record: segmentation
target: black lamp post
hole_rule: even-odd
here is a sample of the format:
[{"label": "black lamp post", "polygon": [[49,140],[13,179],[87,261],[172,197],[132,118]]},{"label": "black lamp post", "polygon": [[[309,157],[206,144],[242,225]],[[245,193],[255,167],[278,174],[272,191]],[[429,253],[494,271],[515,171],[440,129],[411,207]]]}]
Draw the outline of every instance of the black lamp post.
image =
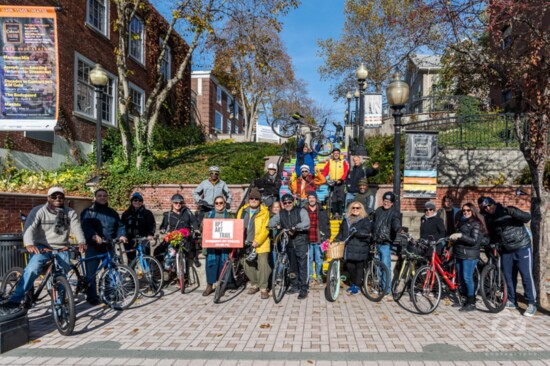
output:
[{"label": "black lamp post", "polygon": [[352,125],[351,124],[351,111],[350,109],[352,96],[351,92],[348,91],[346,94],[347,103],[346,118],[346,122],[345,120],[346,126]]},{"label": "black lamp post", "polygon": [[364,136],[364,117],[365,111],[364,92],[366,88],[366,79],[368,75],[368,72],[363,63],[362,63],[356,71],[357,81],[358,79],[359,101],[359,117],[357,118],[358,124],[358,133],[359,131],[358,145],[359,145],[355,152],[355,155],[363,156],[367,156],[367,153],[365,149]]},{"label": "black lamp post", "polygon": [[100,64],[96,64],[94,68],[90,72],[89,77],[90,83],[94,86],[96,97],[96,112],[97,116],[96,127],[96,168],[99,170],[102,166],[102,136],[101,132],[102,128],[102,118],[101,103],[103,88],[108,84],[109,80],[108,76],[106,72]]},{"label": "black lamp post", "polygon": [[409,96],[409,87],[407,83],[401,79],[401,74],[397,72],[393,75],[391,83],[388,86],[386,92],[387,100],[393,111],[394,123],[394,168],[393,191],[396,196],[396,200],[394,205],[399,212],[400,210],[401,176],[401,168],[400,163],[401,159],[400,155],[401,151],[401,128],[402,130],[401,117],[403,116],[402,109],[404,108]]},{"label": "black lamp post", "polygon": [[352,152],[355,156],[357,146],[358,132],[358,127],[359,105],[359,101],[360,93],[358,88],[357,87],[353,94],[355,102],[355,109],[353,123],[353,148]]}]

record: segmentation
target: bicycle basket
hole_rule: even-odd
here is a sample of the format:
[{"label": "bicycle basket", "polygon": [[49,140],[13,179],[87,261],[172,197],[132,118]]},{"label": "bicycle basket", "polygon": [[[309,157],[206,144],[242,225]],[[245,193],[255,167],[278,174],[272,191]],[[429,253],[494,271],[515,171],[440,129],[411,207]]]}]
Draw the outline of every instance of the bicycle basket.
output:
[{"label": "bicycle basket", "polygon": [[344,257],[345,243],[346,242],[334,242],[329,244],[327,251],[329,257],[333,259],[340,259]]}]

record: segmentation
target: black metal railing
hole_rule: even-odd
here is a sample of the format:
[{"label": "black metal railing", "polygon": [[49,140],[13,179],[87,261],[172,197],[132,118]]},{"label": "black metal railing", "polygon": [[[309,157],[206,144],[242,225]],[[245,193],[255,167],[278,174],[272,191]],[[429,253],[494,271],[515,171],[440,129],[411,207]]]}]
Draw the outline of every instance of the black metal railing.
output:
[{"label": "black metal railing", "polygon": [[[404,110],[404,114],[434,113],[435,112],[456,112],[461,104],[462,103],[470,99],[474,99],[478,101],[480,110],[485,111],[490,107],[490,100],[485,100],[470,96],[464,95],[451,95],[449,96],[430,96],[414,97],[406,106]],[[384,117],[391,116],[392,112],[388,103],[384,103],[382,106]]]}]

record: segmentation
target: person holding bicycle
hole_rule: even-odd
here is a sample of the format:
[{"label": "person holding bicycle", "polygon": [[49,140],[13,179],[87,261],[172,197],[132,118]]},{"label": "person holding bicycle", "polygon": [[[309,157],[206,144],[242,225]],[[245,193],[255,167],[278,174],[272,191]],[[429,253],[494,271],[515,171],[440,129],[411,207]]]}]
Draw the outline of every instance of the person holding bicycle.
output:
[{"label": "person holding bicycle", "polygon": [[245,243],[250,243],[252,250],[256,252],[256,256],[254,260],[243,260],[243,265],[246,275],[249,279],[251,284],[248,294],[252,295],[261,290],[261,299],[269,299],[268,288],[268,284],[271,271],[269,264],[270,244],[268,224],[270,217],[268,208],[261,204],[261,196],[260,192],[257,188],[253,188],[249,195],[249,203],[241,208],[237,214],[237,219],[244,219],[244,233]]},{"label": "person holding bicycle", "polygon": [[323,262],[323,254],[321,250],[321,242],[331,238],[331,230],[328,212],[318,203],[317,195],[315,191],[310,191],[307,195],[308,203],[306,207],[310,222],[309,235],[309,281],[310,285],[315,283],[313,276],[313,264],[315,261],[315,271],[317,282],[320,286],[323,283],[321,275]]},{"label": "person holding bicycle", "polygon": [[488,233],[483,217],[478,211],[472,203],[467,203],[462,206],[462,215],[455,225],[457,232],[450,235],[450,239],[454,242],[453,249],[453,254],[456,259],[457,272],[461,286],[461,293],[467,296],[466,301],[459,311],[469,312],[476,310],[475,301],[475,295],[474,272],[480,256],[480,246],[484,236]]},{"label": "person holding bicycle", "polygon": [[[47,203],[37,210],[33,219],[24,234],[23,239],[24,247],[31,256],[29,261],[15,290],[6,303],[0,307],[0,316],[11,315],[21,311],[21,303],[25,298],[27,292],[32,289],[35,281],[42,269],[53,256],[52,252],[39,252],[43,249],[61,249],[71,245],[69,238],[70,233],[75,235],[80,251],[84,252],[86,248],[86,240],[79,221],[77,212],[71,208],[64,207],[65,197],[64,189],[60,187],[52,187],[48,190]],[[70,268],[70,253],[65,251],[57,254],[59,262],[67,274]]]},{"label": "person holding bicycle", "polygon": [[[94,191],[94,201],[92,205],[84,210],[81,214],[82,228],[87,242],[86,257],[90,257],[105,253],[109,250],[106,243],[117,238],[123,243],[127,243],[126,231],[124,225],[116,211],[108,206],[108,193],[105,189],[101,188]],[[87,300],[90,305],[98,305],[100,302],[97,292],[97,288],[95,275],[100,263],[99,259],[86,261],[86,270],[87,280],[89,284],[87,291]]]},{"label": "person holding bicycle", "polygon": [[220,168],[217,166],[211,166],[209,169],[209,178],[203,181],[197,186],[193,192],[193,196],[195,203],[199,206],[198,217],[197,217],[199,226],[201,224],[203,219],[208,212],[212,211],[215,197],[222,195],[226,198],[226,207],[229,211],[232,200],[232,195],[226,183],[219,178],[220,172]]},{"label": "person holding bicycle", "polygon": [[346,266],[350,274],[351,285],[347,291],[352,295],[358,295],[363,282],[365,263],[369,255],[369,240],[371,237],[372,227],[372,223],[368,218],[364,206],[359,202],[353,200],[348,207],[344,220],[342,221],[337,235],[334,241],[343,241],[353,233],[353,237],[346,243],[345,256]]},{"label": "person holding bicycle", "polygon": [[341,157],[341,152],[339,148],[335,147],[332,152],[332,156],[327,162],[323,169],[322,174],[326,179],[327,175],[334,184],[332,188],[333,192],[331,196],[331,213],[333,218],[339,219],[343,212],[343,207],[346,194],[345,191],[345,180],[348,174],[349,166],[347,161]]},{"label": "person holding bicycle", "polygon": [[294,197],[288,193],[282,196],[283,210],[277,215],[273,216],[270,220],[268,225],[270,228],[275,227],[279,230],[284,229],[289,230],[289,241],[287,247],[287,251],[290,263],[289,276],[291,284],[291,288],[286,292],[289,294],[299,293],[298,299],[306,299],[308,294],[308,234],[310,226],[309,216],[306,209],[294,205]]},{"label": "person holding bicycle", "polygon": [[[432,240],[436,241],[446,236],[446,232],[444,222],[442,218],[437,215],[435,210],[436,206],[433,202],[429,201],[425,203],[425,214],[421,217],[420,234],[420,238],[427,240]],[[443,243],[436,248],[438,255],[441,255],[443,248]]]},{"label": "person holding bicycle", "polygon": [[279,191],[281,187],[282,183],[280,176],[277,173],[277,165],[274,163],[270,163],[267,169],[267,173],[261,178],[255,180],[252,185],[252,189],[254,187],[258,188],[262,196],[262,202],[265,206],[270,207],[274,202],[279,200]]},{"label": "person holding bicycle", "polygon": [[301,174],[299,177],[293,176],[290,183],[289,187],[291,191],[296,197],[300,201],[299,204],[300,207],[304,207],[307,202],[307,192],[316,191],[317,187],[321,185],[326,183],[325,177],[321,174],[317,172],[313,176],[310,172],[309,165],[302,165],[300,170]]},{"label": "person holding bicycle", "polygon": [[[205,266],[207,285],[202,295],[204,296],[208,296],[214,292],[213,286],[219,279],[223,266],[229,255],[230,249],[205,248],[202,253],[206,255]],[[207,218],[211,219],[214,218],[233,218],[236,216],[229,212],[226,207],[226,201],[225,196],[221,195],[214,198],[214,210],[210,211]]]},{"label": "person holding bicycle", "polygon": [[[136,251],[129,251],[133,249],[135,244],[134,239],[137,237],[147,237],[148,241],[152,241],[154,237],[156,229],[156,224],[154,216],[151,211],[146,209],[143,203],[143,198],[141,194],[135,191],[130,198],[130,206],[127,210],[123,212],[121,219],[125,227],[128,240],[124,245],[129,264],[136,256]],[[150,255],[150,248],[148,243],[145,248],[145,254]]]}]

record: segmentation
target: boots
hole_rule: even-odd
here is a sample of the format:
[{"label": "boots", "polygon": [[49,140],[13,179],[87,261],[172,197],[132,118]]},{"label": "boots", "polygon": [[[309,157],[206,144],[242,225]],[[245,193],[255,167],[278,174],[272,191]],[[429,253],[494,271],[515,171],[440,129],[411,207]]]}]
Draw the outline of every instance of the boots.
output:
[{"label": "boots", "polygon": [[475,296],[468,296],[465,304],[461,309],[460,307],[459,311],[469,312],[474,311],[476,310],[475,303]]},{"label": "boots", "polygon": [[211,284],[207,284],[206,288],[202,294],[202,296],[208,296],[214,292],[214,290]]}]

